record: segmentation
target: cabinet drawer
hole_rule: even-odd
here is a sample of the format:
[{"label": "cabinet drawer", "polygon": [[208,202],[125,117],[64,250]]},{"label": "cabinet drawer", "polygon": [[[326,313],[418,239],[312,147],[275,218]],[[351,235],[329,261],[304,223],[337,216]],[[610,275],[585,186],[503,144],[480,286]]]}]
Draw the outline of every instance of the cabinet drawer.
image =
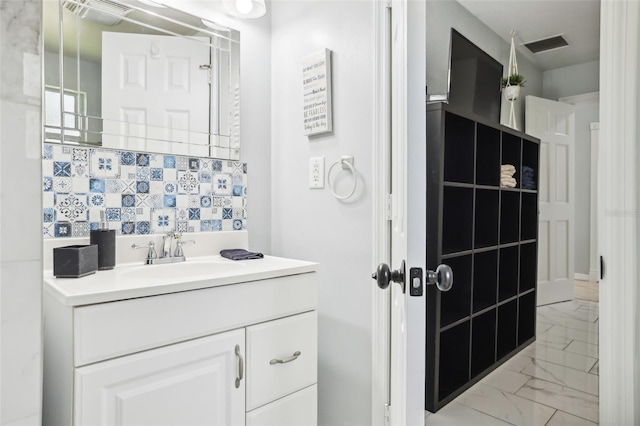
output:
[{"label": "cabinet drawer", "polygon": [[317,385],[313,385],[247,413],[246,418],[246,426],[313,426],[317,425]]},{"label": "cabinet drawer", "polygon": [[317,382],[317,315],[314,311],[253,326],[247,328],[247,410],[251,410],[296,391],[309,386]]},{"label": "cabinet drawer", "polygon": [[316,273],[307,273],[298,275],[156,296],[80,307],[74,309],[74,366],[80,366],[124,355],[245,326],[315,309],[316,303]]}]

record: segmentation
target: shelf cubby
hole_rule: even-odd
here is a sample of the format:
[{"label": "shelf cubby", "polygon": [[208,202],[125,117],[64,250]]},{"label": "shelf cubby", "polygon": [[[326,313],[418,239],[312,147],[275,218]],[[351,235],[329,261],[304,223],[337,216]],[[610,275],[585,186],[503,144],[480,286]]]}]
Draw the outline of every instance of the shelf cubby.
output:
[{"label": "shelf cubby", "polygon": [[495,348],[496,324],[496,309],[492,309],[473,318],[472,323],[471,360],[471,379],[481,373],[494,364],[496,351]]},{"label": "shelf cubby", "polygon": [[476,185],[500,186],[500,131],[494,128],[481,124],[477,124],[476,153]]},{"label": "shelf cubby", "polygon": [[498,250],[475,253],[474,256],[473,279],[473,312],[475,313],[496,304],[496,295],[498,275]]},{"label": "shelf cubby", "polygon": [[[539,144],[535,142],[524,139],[522,147],[522,171],[521,176],[522,180],[521,187],[524,189],[533,190],[537,190],[536,182],[539,171]],[[529,176],[525,176],[526,172],[531,174]]]},{"label": "shelf cubby", "polygon": [[450,395],[469,380],[469,358],[470,354],[469,347],[470,320],[465,322],[445,331],[440,334],[440,354],[439,383],[438,398],[441,400]]},{"label": "shelf cubby", "polygon": [[442,253],[446,254],[469,250],[472,248],[473,210],[473,189],[453,186],[445,186],[443,189],[443,204],[442,247]]},{"label": "shelf cubby", "polygon": [[530,240],[537,239],[538,223],[538,198],[536,193],[526,193],[522,192],[521,209],[521,233],[520,240]]},{"label": "shelf cubby", "polygon": [[518,246],[512,246],[508,247],[500,248],[499,257],[499,274],[498,297],[498,301],[500,302],[517,295],[518,291],[519,265],[519,250]]},{"label": "shelf cubby", "polygon": [[487,189],[476,189],[475,210],[475,229],[474,248],[480,248],[494,246],[498,244],[498,232],[499,214],[500,210],[499,205],[499,191]]},{"label": "shelf cubby", "polygon": [[475,123],[468,119],[455,115],[447,115],[445,119],[446,122],[444,154],[444,180],[449,182],[470,183],[474,183],[474,162],[475,152],[474,148],[475,132]]},{"label": "shelf cubby", "polygon": [[519,297],[518,324],[518,345],[525,343],[535,335],[536,307],[536,295],[535,291],[532,291]]},{"label": "shelf cubby", "polygon": [[520,279],[519,292],[522,293],[534,288],[536,284],[537,270],[537,244],[534,242],[531,243],[523,244],[520,247]]},{"label": "shelf cubby", "polygon": [[517,300],[514,299],[498,307],[497,332],[497,360],[501,359],[517,348],[516,334],[517,330],[517,307]]},{"label": "shelf cubby", "polygon": [[513,176],[516,180],[516,188],[520,188],[521,166],[521,138],[510,133],[502,132],[501,159],[501,165],[513,165],[515,168],[515,173]]},{"label": "shelf cubby", "polygon": [[455,274],[455,285],[447,292],[439,292],[440,299],[440,327],[445,327],[470,315],[471,309],[471,292],[472,270],[472,255],[466,255],[457,257],[448,258],[443,262],[451,267]]},{"label": "shelf cubby", "polygon": [[500,215],[500,243],[503,244],[517,242],[519,238],[520,212],[520,192],[503,190],[501,192]]}]

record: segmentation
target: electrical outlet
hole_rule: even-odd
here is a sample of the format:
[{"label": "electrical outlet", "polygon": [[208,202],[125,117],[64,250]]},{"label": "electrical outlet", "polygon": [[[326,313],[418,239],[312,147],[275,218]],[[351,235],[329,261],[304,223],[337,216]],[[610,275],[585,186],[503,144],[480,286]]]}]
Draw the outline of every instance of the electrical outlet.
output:
[{"label": "electrical outlet", "polygon": [[309,163],[309,188],[316,189],[324,188],[325,175],[324,171],[325,167],[324,157],[311,157]]}]

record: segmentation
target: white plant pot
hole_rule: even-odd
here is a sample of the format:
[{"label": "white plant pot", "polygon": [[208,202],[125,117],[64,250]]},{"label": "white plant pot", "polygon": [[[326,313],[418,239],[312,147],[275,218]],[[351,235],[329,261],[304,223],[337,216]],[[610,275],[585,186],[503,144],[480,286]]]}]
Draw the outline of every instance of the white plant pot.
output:
[{"label": "white plant pot", "polygon": [[519,85],[516,85],[512,86],[507,86],[503,89],[505,98],[510,101],[513,101],[517,99],[520,93],[520,87]]}]

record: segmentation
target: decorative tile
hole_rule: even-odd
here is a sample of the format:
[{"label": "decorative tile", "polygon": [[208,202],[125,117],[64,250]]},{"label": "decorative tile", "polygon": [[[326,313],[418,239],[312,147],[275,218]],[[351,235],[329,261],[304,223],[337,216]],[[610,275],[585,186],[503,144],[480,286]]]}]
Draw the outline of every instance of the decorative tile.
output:
[{"label": "decorative tile", "polygon": [[56,217],[54,208],[44,208],[43,211],[43,222],[46,223],[51,223],[55,221],[55,217]]},{"label": "decorative tile", "polygon": [[190,171],[199,171],[200,169],[200,160],[196,158],[189,158],[188,161],[188,166]]},{"label": "decorative tile", "polygon": [[179,156],[175,157],[175,168],[178,170],[184,171],[189,170],[188,160],[187,157],[186,157]]},{"label": "decorative tile", "polygon": [[178,192],[184,194],[198,193],[199,183],[195,175],[189,171],[178,171]]},{"label": "decorative tile", "polygon": [[128,235],[135,234],[136,227],[136,223],[134,222],[122,222],[121,225],[121,234],[124,235]]},{"label": "decorative tile", "polygon": [[110,208],[106,208],[105,210],[106,220],[109,222],[117,222],[121,221],[121,208],[118,208],[112,207]]},{"label": "decorative tile", "polygon": [[132,152],[126,151],[120,153],[120,161],[123,166],[132,166],[136,164],[136,157],[134,153]]},{"label": "decorative tile", "polygon": [[175,169],[176,167],[176,160],[174,156],[169,155],[165,155],[164,158],[163,166],[164,168],[168,168]]},{"label": "decorative tile", "polygon": [[136,164],[139,166],[149,166],[149,154],[142,153],[138,153],[136,156]]},{"label": "decorative tile", "polygon": [[213,194],[218,195],[232,195],[232,175],[225,173],[218,173],[213,175]]},{"label": "decorative tile", "polygon": [[79,221],[87,221],[89,208],[87,204],[87,195],[66,194],[61,196],[60,199],[56,198],[56,216],[57,220],[62,220],[70,222]]},{"label": "decorative tile", "polygon": [[56,238],[67,237],[71,237],[72,233],[71,224],[69,223],[61,223],[59,222],[55,224],[54,229],[54,235]]},{"label": "decorative tile", "polygon": [[143,234],[173,230],[181,232],[211,232],[246,228],[246,167],[243,163],[204,158],[90,148],[43,144],[42,165],[43,237],[56,238],[74,236],[87,236],[90,229],[98,229],[101,210],[106,213],[110,229],[116,230],[118,235]]},{"label": "decorative tile", "polygon": [[163,169],[161,168],[151,168],[150,170],[150,174],[149,179],[153,181],[163,181]]},{"label": "decorative tile", "polygon": [[136,225],[136,234],[149,234],[151,230],[150,224],[147,220],[142,222],[137,222]]},{"label": "decorative tile", "polygon": [[90,230],[90,226],[89,222],[84,221],[82,222],[74,222],[72,225],[72,237],[88,237],[89,235]]},{"label": "decorative tile", "polygon": [[136,184],[136,193],[149,193],[150,186],[148,181],[137,181]]},{"label": "decorative tile", "polygon": [[49,176],[45,176],[44,178],[43,176],[43,192],[51,192],[53,189],[53,178]]},{"label": "decorative tile", "polygon": [[71,177],[71,163],[69,162],[64,162],[54,161],[53,165],[54,169],[53,171],[54,175],[54,176],[61,177]]}]

